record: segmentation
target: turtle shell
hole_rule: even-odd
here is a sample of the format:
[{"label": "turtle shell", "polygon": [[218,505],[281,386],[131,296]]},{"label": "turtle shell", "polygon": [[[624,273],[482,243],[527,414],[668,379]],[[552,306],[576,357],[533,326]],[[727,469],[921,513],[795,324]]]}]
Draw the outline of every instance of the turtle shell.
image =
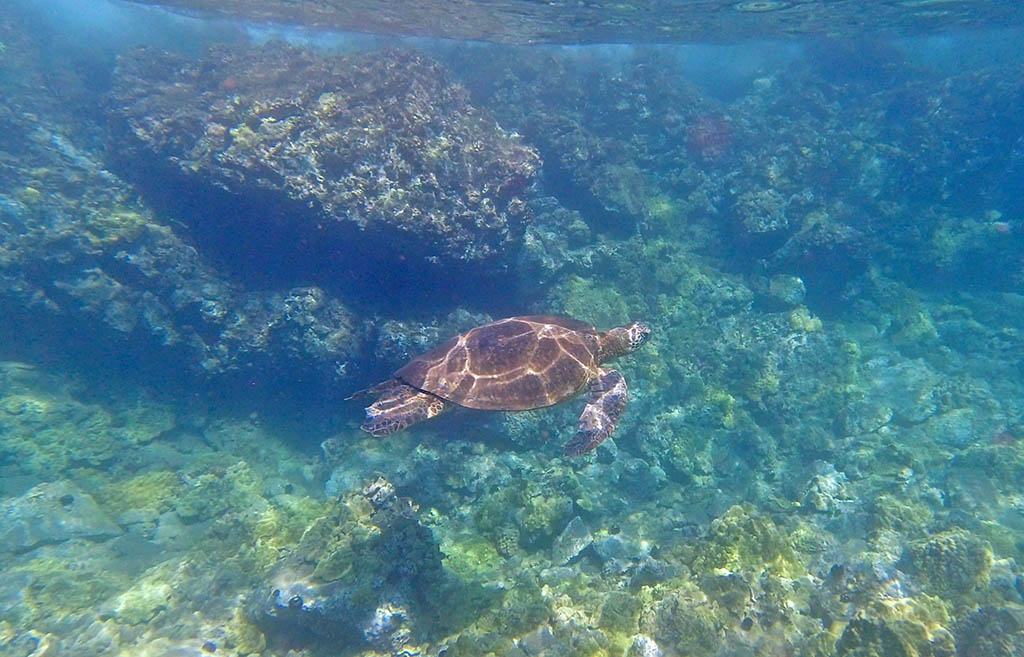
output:
[{"label": "turtle shell", "polygon": [[595,327],[580,321],[555,316],[527,316],[504,319],[472,329],[419,356],[397,372],[395,377],[411,386],[466,407],[490,410],[526,410],[552,405],[571,397],[590,381],[596,370],[600,339]]}]

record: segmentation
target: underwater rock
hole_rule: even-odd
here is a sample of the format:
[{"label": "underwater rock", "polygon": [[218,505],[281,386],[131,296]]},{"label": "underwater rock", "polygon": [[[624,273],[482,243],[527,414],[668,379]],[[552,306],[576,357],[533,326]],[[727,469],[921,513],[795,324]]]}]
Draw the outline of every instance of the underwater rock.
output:
[{"label": "underwater rock", "polygon": [[373,349],[374,358],[380,363],[391,364],[395,369],[435,347],[451,336],[458,335],[470,329],[493,321],[493,317],[480,313],[471,313],[461,308],[454,311],[440,321],[434,322],[388,320],[377,326]]},{"label": "underwater rock", "polygon": [[0,550],[17,553],[27,551],[42,545],[59,543],[76,538],[99,540],[111,538],[121,534],[122,530],[103,512],[93,498],[69,481],[60,481],[40,484],[21,496],[0,505]]},{"label": "underwater rock", "polygon": [[[468,85],[505,126],[520,131],[540,149],[554,192],[566,206],[579,210],[592,229],[623,233],[688,222],[687,238],[710,244],[747,245],[718,251],[739,268],[803,277],[810,307],[835,307],[839,294],[853,290],[872,264],[916,285],[926,278],[954,287],[1019,288],[1024,272],[1019,234],[1020,195],[1013,193],[1022,170],[1015,138],[1019,135],[1020,67],[1017,62],[952,74],[893,79],[881,90],[876,79],[848,80],[840,85],[812,70],[760,77],[724,107],[687,82],[689,74],[664,53],[632,53],[628,75],[624,75],[621,61],[552,57],[545,53],[520,53],[485,65],[474,51],[453,56]],[[830,41],[822,50],[842,53],[842,47]],[[908,70],[888,59],[885,66]]]},{"label": "underwater rock", "polygon": [[660,486],[667,480],[667,475],[659,465],[652,465],[642,458],[618,458],[613,463],[613,467],[616,471],[620,484],[628,487],[636,499],[648,499],[652,497]]},{"label": "underwater rock", "polygon": [[647,541],[636,541],[616,535],[594,541],[594,547],[595,551],[601,560],[606,561],[614,559],[636,561],[649,556],[651,547]]},{"label": "underwater rock", "polygon": [[931,654],[924,628],[916,624],[898,623],[888,623],[882,620],[853,619],[846,627],[836,644],[836,657],[859,657],[871,655],[886,656]]},{"label": "underwater rock", "polygon": [[558,643],[553,634],[551,627],[544,625],[524,636],[517,643],[518,647],[527,655],[531,657],[537,657],[546,654],[546,650],[554,646]]},{"label": "underwater rock", "polygon": [[770,278],[768,289],[768,293],[773,300],[786,307],[794,307],[802,304],[806,295],[806,286],[801,278],[794,276],[778,274]]},{"label": "underwater rock", "polygon": [[516,265],[527,292],[539,285],[555,281],[559,275],[567,271],[585,271],[593,268],[593,234],[579,212],[563,207],[556,198],[549,196],[539,196],[529,203],[534,221],[526,229],[523,240],[523,247]]},{"label": "underwater rock", "polygon": [[663,653],[657,643],[650,637],[643,635],[638,635],[633,637],[632,642],[626,652],[626,657],[662,657]]},{"label": "underwater rock", "polygon": [[266,258],[314,273],[374,270],[387,275],[390,267],[451,273],[453,267],[471,265],[501,272],[507,264],[504,254],[516,248],[530,219],[523,197],[541,163],[536,152],[471,103],[467,90],[452,81],[442,64],[410,51],[380,51],[367,54],[328,56],[278,43],[252,48],[212,47],[198,61],[140,48],[119,57],[111,106],[114,129],[112,147],[126,170],[150,193],[184,211],[200,232],[212,238],[225,231],[248,235],[238,245],[220,244],[231,259]]},{"label": "underwater rock", "polygon": [[644,556],[635,567],[627,585],[631,591],[636,591],[646,586],[651,586],[668,579],[677,573],[679,569],[663,561]]},{"label": "underwater rock", "polygon": [[702,574],[699,583],[700,589],[720,606],[734,614],[740,614],[748,604],[754,600],[754,595],[752,585],[743,575],[736,573],[719,573]]},{"label": "underwater rock", "polygon": [[[622,75],[616,67],[582,66],[570,59],[523,52],[506,62],[483,63],[476,57],[472,66],[456,61],[467,84],[507,128],[515,128],[540,149],[547,178],[554,182],[552,191],[565,206],[577,210],[590,229],[628,235],[670,222],[678,217],[708,210],[698,202],[672,198],[667,190],[700,183],[694,164],[696,157],[688,146],[688,133],[702,124],[702,117],[714,117],[717,126],[729,126],[715,104],[689,84],[671,59],[652,53],[641,55],[630,75]],[[723,166],[731,160],[723,139],[732,141],[733,132],[718,131],[706,144],[714,166]],[[692,196],[705,199],[703,185]]]},{"label": "underwater rock", "polygon": [[848,435],[873,432],[891,423],[904,424],[919,424],[931,417],[937,410],[938,396],[943,384],[938,375],[922,360],[901,360],[880,357],[870,360],[863,369],[863,381],[861,385],[861,398],[847,407],[842,419],[844,432]]},{"label": "underwater rock", "polygon": [[9,639],[4,639],[0,644],[0,648],[3,648],[5,653],[21,657],[37,656],[42,657],[56,656],[66,654],[66,647],[61,639],[53,634],[30,630]]},{"label": "underwater rock", "polygon": [[852,503],[853,499],[847,488],[847,477],[845,473],[837,471],[833,465],[829,463],[819,462],[815,464],[816,472],[808,483],[801,499],[801,506],[808,510],[821,513],[833,513]]},{"label": "underwater rock", "polygon": [[932,416],[924,425],[922,433],[938,443],[961,449],[969,447],[976,441],[978,436],[993,435],[997,433],[997,420],[985,418],[975,408],[960,408],[941,415]]},{"label": "underwater rock", "polygon": [[438,623],[438,614],[452,611],[437,608],[437,596],[452,594],[439,548],[430,531],[417,520],[417,509],[408,498],[399,497],[391,484],[381,477],[326,515],[314,521],[305,531],[293,555],[286,556],[248,599],[247,614],[271,640],[298,646],[310,646],[328,640],[333,647],[370,645],[387,651],[399,651],[415,634],[429,631],[430,623]]},{"label": "underwater rock", "polygon": [[597,540],[593,543],[593,552],[601,562],[601,573],[609,577],[618,577],[632,591],[637,591],[645,586],[651,586],[669,578],[677,572],[678,568],[650,556],[651,544],[647,541],[634,541],[616,534]]},{"label": "underwater rock", "polygon": [[162,378],[183,376],[190,382],[231,376],[259,382],[279,380],[283,366],[298,366],[303,376],[336,382],[346,378],[345,364],[353,360],[362,340],[346,306],[316,286],[262,285],[259,291],[242,289],[229,273],[215,267],[214,258],[204,258],[191,242],[139,201],[137,190],[110,172],[98,154],[81,148],[65,135],[64,127],[47,123],[45,117],[27,118],[13,114],[7,106],[0,108],[0,131],[35,134],[17,160],[0,174],[0,186],[31,184],[33,202],[4,203],[0,198],[0,241],[4,246],[0,267],[0,308],[27,343],[59,340],[62,349],[96,362],[108,362],[113,349],[135,369]]},{"label": "underwater rock", "polygon": [[173,560],[155,567],[150,572],[136,578],[131,588],[114,597],[101,608],[100,618],[115,618],[119,621],[131,625],[143,625],[150,622],[155,616],[174,603],[173,594],[174,589],[170,583],[178,573],[174,573]]},{"label": "underwater rock", "polygon": [[904,558],[928,588],[945,595],[961,595],[987,585],[993,562],[991,546],[984,540],[964,530],[952,530],[937,534],[909,546]]},{"label": "underwater rock", "polygon": [[353,600],[344,583],[317,583],[309,579],[308,573],[283,568],[268,581],[269,593],[262,596],[252,596],[247,605],[248,613],[268,637],[303,646],[321,640],[329,640],[339,647],[364,644],[365,640],[360,629],[363,624],[368,624],[375,610],[357,600]]},{"label": "underwater rock", "polygon": [[957,657],[1017,657],[1024,654],[1024,610],[1013,607],[1000,608],[992,606],[982,606],[958,622],[954,633],[957,649]]},{"label": "underwater rock", "polygon": [[803,571],[799,556],[794,549],[790,537],[772,521],[770,515],[748,503],[733,505],[721,516],[711,522],[706,538],[699,547],[695,562],[696,567],[702,570],[725,569],[736,572],[751,571],[758,572],[768,567],[779,573],[799,573]]},{"label": "underwater rock", "polygon": [[835,302],[834,295],[840,292],[868,268],[872,251],[869,237],[864,232],[843,224],[826,222],[818,223],[789,237],[782,246],[775,250],[767,263],[770,270],[796,273],[806,283],[808,303],[821,307]]},{"label": "underwater rock", "polygon": [[721,622],[714,610],[704,601],[692,600],[678,591],[669,595],[658,603],[649,617],[641,619],[641,631],[651,636],[659,646],[664,646],[666,650],[683,655],[703,655],[714,654],[720,645],[722,629]]},{"label": "underwater rock", "polygon": [[574,559],[593,542],[593,537],[589,529],[579,516],[575,516],[568,524],[552,545],[552,559],[554,563],[561,565],[567,564]]},{"label": "underwater rock", "polygon": [[156,544],[171,549],[187,545],[193,537],[194,532],[188,528],[174,511],[166,511],[158,517],[157,524],[152,536],[152,541]]},{"label": "underwater rock", "polygon": [[542,542],[555,535],[558,529],[569,517],[571,521],[573,510],[573,500],[561,491],[545,487],[541,482],[533,482],[527,481],[520,492],[522,501],[519,508],[513,508],[514,516],[523,539],[526,543]]},{"label": "underwater rock", "polygon": [[603,599],[598,618],[598,625],[608,630],[630,634],[635,633],[637,629],[637,621],[643,602],[631,593],[623,591],[612,591]]}]

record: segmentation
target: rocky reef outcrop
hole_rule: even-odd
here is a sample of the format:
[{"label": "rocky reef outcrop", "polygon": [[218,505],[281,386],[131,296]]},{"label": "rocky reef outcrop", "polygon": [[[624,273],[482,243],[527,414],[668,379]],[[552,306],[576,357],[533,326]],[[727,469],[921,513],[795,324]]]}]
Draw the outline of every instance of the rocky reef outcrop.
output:
[{"label": "rocky reef outcrop", "polygon": [[296,362],[327,381],[344,377],[338,368],[353,359],[360,348],[359,333],[346,306],[317,287],[258,290],[244,288],[204,259],[188,239],[141,204],[131,186],[104,167],[92,152],[75,144],[62,126],[22,115],[16,106],[0,108],[0,131],[24,136],[18,140],[19,157],[0,164],[0,301],[24,344],[58,335],[94,358],[107,358],[103,343],[125,356],[131,354],[158,365],[174,362],[176,371],[201,380],[228,374],[250,377]]},{"label": "rocky reef outcrop", "polygon": [[454,593],[452,580],[442,567],[442,555],[431,531],[418,520],[417,508],[409,498],[400,497],[389,482],[380,477],[360,492],[352,495],[306,529],[293,554],[282,562],[253,594],[247,608],[251,618],[273,640],[286,645],[307,645],[325,641],[342,650],[361,646],[397,652],[409,641],[420,640],[438,625],[441,614],[436,602]]},{"label": "rocky reef outcrop", "polygon": [[173,205],[229,267],[294,281],[304,278],[330,287],[350,277],[382,285],[398,270],[415,271],[421,282],[433,275],[450,280],[455,272],[496,273],[509,267],[505,251],[515,251],[531,218],[523,199],[541,162],[536,151],[500,127],[438,63],[413,52],[393,50],[346,56],[327,56],[277,43],[257,48],[212,48],[200,59],[191,60],[149,49],[134,50],[120,58],[111,99],[112,153],[148,196]]},{"label": "rocky reef outcrop", "polygon": [[[480,103],[494,112],[503,126],[518,130],[540,149],[549,189],[565,206],[579,210],[590,229],[611,234],[672,234],[720,257],[736,270],[802,276],[813,310],[827,309],[874,263],[886,267],[911,284],[980,285],[1005,289],[1019,288],[1021,279],[1020,194],[1007,193],[1021,178],[1021,119],[1011,109],[1021,104],[1020,68],[1010,66],[947,76],[915,67],[894,50],[827,42],[783,74],[752,74],[740,84],[743,94],[723,102],[721,92],[732,93],[725,82],[703,86],[687,83],[684,66],[665,51],[637,49],[628,61],[557,57],[546,51],[491,58],[491,66],[453,54],[452,62]],[[864,68],[865,75],[839,74]]]},{"label": "rocky reef outcrop", "polygon": [[66,115],[78,107],[65,108],[57,97],[65,76],[75,78],[68,68],[48,78],[38,46],[15,37],[27,29],[15,22],[3,25],[4,60],[12,72],[4,86],[13,93],[0,109],[0,311],[6,319],[0,327],[5,345],[28,354],[36,346],[49,353],[51,345],[62,344],[62,351],[103,367],[156,374],[161,381],[180,376],[191,382],[233,377],[271,382],[286,365],[297,365],[305,378],[331,382],[345,381],[347,366],[360,350],[362,333],[349,308],[336,297],[315,286],[242,286],[214,262],[181,223],[146,206],[129,182],[109,169],[101,147],[102,126],[92,122],[95,114]]}]

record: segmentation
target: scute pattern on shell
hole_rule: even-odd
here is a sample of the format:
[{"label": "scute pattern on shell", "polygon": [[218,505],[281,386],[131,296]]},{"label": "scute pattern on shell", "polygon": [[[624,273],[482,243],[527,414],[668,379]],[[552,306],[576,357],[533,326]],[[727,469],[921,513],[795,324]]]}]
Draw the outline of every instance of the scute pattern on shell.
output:
[{"label": "scute pattern on shell", "polygon": [[501,320],[472,329],[415,359],[396,373],[396,378],[414,387],[465,407],[489,410],[526,410],[556,404],[574,395],[593,378],[597,365],[600,340],[596,329],[588,324],[567,318],[548,316],[527,316]]}]

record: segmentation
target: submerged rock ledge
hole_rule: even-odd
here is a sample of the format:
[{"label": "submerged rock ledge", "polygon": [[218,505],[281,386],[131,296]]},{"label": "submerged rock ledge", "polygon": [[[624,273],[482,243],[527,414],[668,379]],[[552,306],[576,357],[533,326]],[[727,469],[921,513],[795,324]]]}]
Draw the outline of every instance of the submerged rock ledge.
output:
[{"label": "submerged rock ledge", "polygon": [[144,193],[172,206],[231,267],[276,268],[293,277],[322,276],[330,280],[372,273],[385,276],[395,266],[446,273],[471,267],[475,273],[503,271],[510,265],[503,254],[519,245],[531,215],[523,199],[540,164],[538,153],[471,103],[466,89],[452,82],[442,65],[413,52],[393,50],[349,56],[324,56],[277,43],[258,48],[212,47],[200,61],[142,48],[120,57],[111,102],[113,153]]}]

